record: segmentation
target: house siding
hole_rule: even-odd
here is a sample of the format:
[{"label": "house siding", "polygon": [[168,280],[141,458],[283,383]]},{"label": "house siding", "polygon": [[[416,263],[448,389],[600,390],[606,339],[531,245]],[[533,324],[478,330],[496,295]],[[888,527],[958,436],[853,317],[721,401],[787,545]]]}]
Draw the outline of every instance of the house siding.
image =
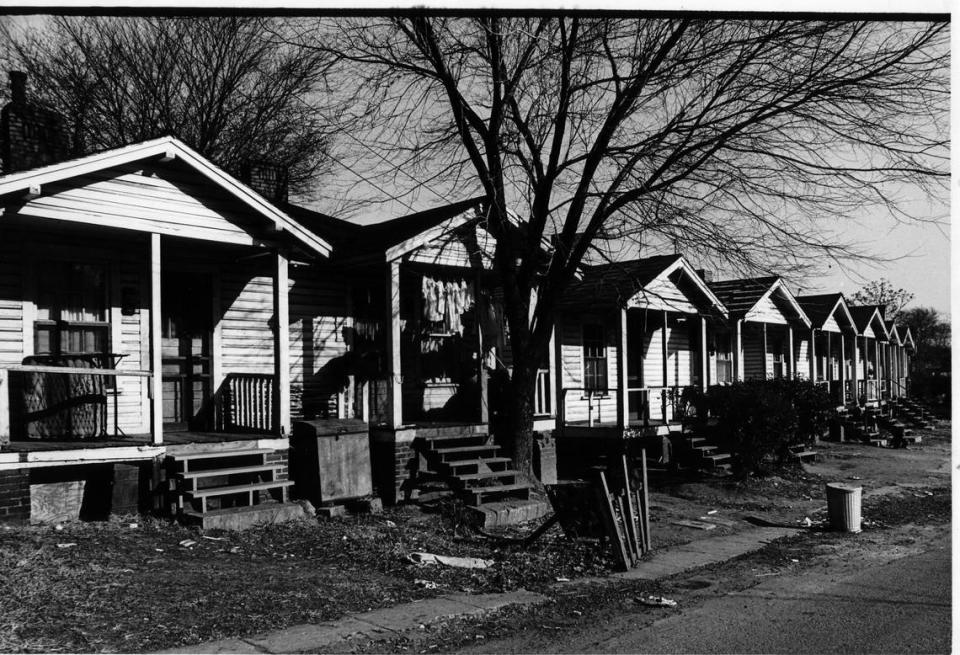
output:
[{"label": "house siding", "polygon": [[579,321],[569,319],[562,321],[558,327],[561,344],[561,362],[562,388],[567,389],[579,389],[566,392],[564,397],[565,407],[565,420],[570,421],[588,421],[590,413],[589,401],[584,392],[579,390],[583,385],[583,349],[582,332],[584,324],[599,324],[604,326],[606,343],[608,393],[601,399],[594,399],[593,412],[594,419],[609,422],[615,420],[617,415],[617,396],[615,390],[618,386],[618,349],[616,343],[617,333],[612,321],[586,317]]}]

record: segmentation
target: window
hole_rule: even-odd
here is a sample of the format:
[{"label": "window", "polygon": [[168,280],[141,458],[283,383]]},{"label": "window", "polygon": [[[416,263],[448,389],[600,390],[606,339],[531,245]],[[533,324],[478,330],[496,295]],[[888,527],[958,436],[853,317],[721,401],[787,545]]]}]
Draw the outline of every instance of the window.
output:
[{"label": "window", "polygon": [[602,325],[588,324],[583,326],[584,374],[584,389],[595,391],[606,391],[608,382],[607,375],[607,364],[604,329]]},{"label": "window", "polygon": [[775,341],[773,345],[773,351],[772,356],[773,360],[772,367],[772,377],[775,379],[779,379],[784,377],[785,366],[784,345],[782,341]]},{"label": "window", "polygon": [[109,352],[109,325],[106,298],[106,274],[103,266],[70,262],[48,262],[38,267],[37,284],[37,312],[34,327],[34,352],[39,355],[69,355]]},{"label": "window", "polygon": [[722,336],[714,335],[714,349],[716,353],[716,384],[728,384],[733,382],[733,365],[732,354],[730,350],[729,338],[725,335]]}]

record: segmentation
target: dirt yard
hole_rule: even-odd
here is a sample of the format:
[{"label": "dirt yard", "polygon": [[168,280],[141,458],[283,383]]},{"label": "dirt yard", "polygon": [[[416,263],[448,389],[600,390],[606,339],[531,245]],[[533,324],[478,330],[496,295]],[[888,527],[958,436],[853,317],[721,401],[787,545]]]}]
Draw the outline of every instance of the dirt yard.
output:
[{"label": "dirt yard", "polygon": [[[524,588],[554,594],[555,579],[603,575],[610,571],[611,559],[594,545],[571,542],[556,527],[527,552],[513,549],[463,528],[448,504],[431,514],[414,507],[395,508],[381,514],[263,528],[242,533],[203,532],[155,519],[130,516],[106,522],[0,529],[0,652],[132,652],[162,649],[226,637],[248,635],[299,623],[334,619],[350,611],[363,611],[453,591],[476,593]],[[934,500],[949,509],[950,428],[947,423],[925,433],[923,446],[898,451],[851,444],[821,444],[822,461],[774,477],[736,481],[721,478],[652,481],[651,518],[655,549],[747,528],[751,518],[789,525],[823,518],[824,481],[857,481],[865,490],[864,526],[871,530],[893,525],[904,516],[920,517]],[[406,557],[416,551],[487,558],[495,563],[485,571],[415,566]],[[616,585],[590,592],[564,592],[564,616],[590,616],[591,607],[607,596],[639,592],[639,582],[627,591]],[[768,552],[765,567],[793,566],[793,544]],[[676,525],[672,521],[705,517],[719,527],[706,531]],[[893,492],[898,501],[877,504],[868,496],[876,491]],[[464,644],[465,634],[450,633],[436,644]],[[543,622],[560,630],[567,624],[544,615]],[[883,539],[875,545],[879,553],[890,545]],[[506,612],[487,621],[510,621]],[[655,584],[652,592],[677,590]],[[740,583],[758,579],[751,570]],[[414,647],[397,643],[397,650]]]}]

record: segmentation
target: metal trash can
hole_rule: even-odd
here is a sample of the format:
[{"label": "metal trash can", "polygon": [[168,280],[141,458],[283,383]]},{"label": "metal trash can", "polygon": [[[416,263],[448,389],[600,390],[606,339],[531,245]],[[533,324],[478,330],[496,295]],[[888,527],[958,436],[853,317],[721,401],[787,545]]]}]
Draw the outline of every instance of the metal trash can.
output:
[{"label": "metal trash can", "polygon": [[841,483],[826,483],[826,491],[830,524],[833,529],[853,533],[861,533],[861,505],[862,487]]},{"label": "metal trash can", "polygon": [[328,419],[322,420],[294,421],[291,442],[292,449],[291,470],[296,483],[295,492],[297,497],[309,500],[316,506],[370,495],[373,491],[370,450],[367,424],[363,421],[354,419]]}]

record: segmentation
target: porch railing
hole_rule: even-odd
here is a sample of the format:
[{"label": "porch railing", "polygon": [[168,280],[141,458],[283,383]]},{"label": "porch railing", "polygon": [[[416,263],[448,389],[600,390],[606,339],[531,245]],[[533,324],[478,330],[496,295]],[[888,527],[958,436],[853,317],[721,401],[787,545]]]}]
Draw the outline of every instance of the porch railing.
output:
[{"label": "porch railing", "polygon": [[125,377],[149,379],[153,374],[149,371],[91,367],[25,364],[0,367],[0,445],[14,438],[26,438],[34,440],[80,440],[110,437],[123,438],[127,436],[120,427],[119,396],[122,392],[116,383],[112,389],[107,388],[106,379]]},{"label": "porch railing", "polygon": [[535,416],[552,416],[552,411],[550,373],[549,369],[539,369],[537,373],[534,410]]},{"label": "porch railing", "polygon": [[[651,421],[668,421],[680,417],[680,398],[684,386],[673,385],[671,386],[652,386],[627,389],[628,401],[628,416],[624,418],[625,426],[637,420],[645,426],[649,425]],[[586,421],[587,427],[616,424],[618,417],[617,408],[619,389],[611,387],[605,390],[597,390],[578,387],[566,387],[562,389],[559,417],[564,425],[584,423],[582,418],[571,421],[568,410],[570,406],[569,395],[573,393],[580,393],[579,401],[586,401],[587,412]],[[659,397],[654,401],[650,400],[658,393]]]},{"label": "porch railing", "polygon": [[223,387],[221,413],[224,432],[245,432],[272,433],[274,428],[273,413],[274,376],[270,374],[238,373],[230,373],[225,376]]},{"label": "porch railing", "polygon": [[603,401],[607,401],[608,405],[612,403],[613,407],[608,409],[606,413],[608,423],[616,420],[616,406],[617,388],[610,388],[603,390],[595,389],[564,387],[561,393],[561,403],[559,417],[563,424],[571,423],[567,411],[569,407],[568,396],[572,391],[581,394],[580,400],[587,400],[587,427],[593,427],[604,421]]}]

